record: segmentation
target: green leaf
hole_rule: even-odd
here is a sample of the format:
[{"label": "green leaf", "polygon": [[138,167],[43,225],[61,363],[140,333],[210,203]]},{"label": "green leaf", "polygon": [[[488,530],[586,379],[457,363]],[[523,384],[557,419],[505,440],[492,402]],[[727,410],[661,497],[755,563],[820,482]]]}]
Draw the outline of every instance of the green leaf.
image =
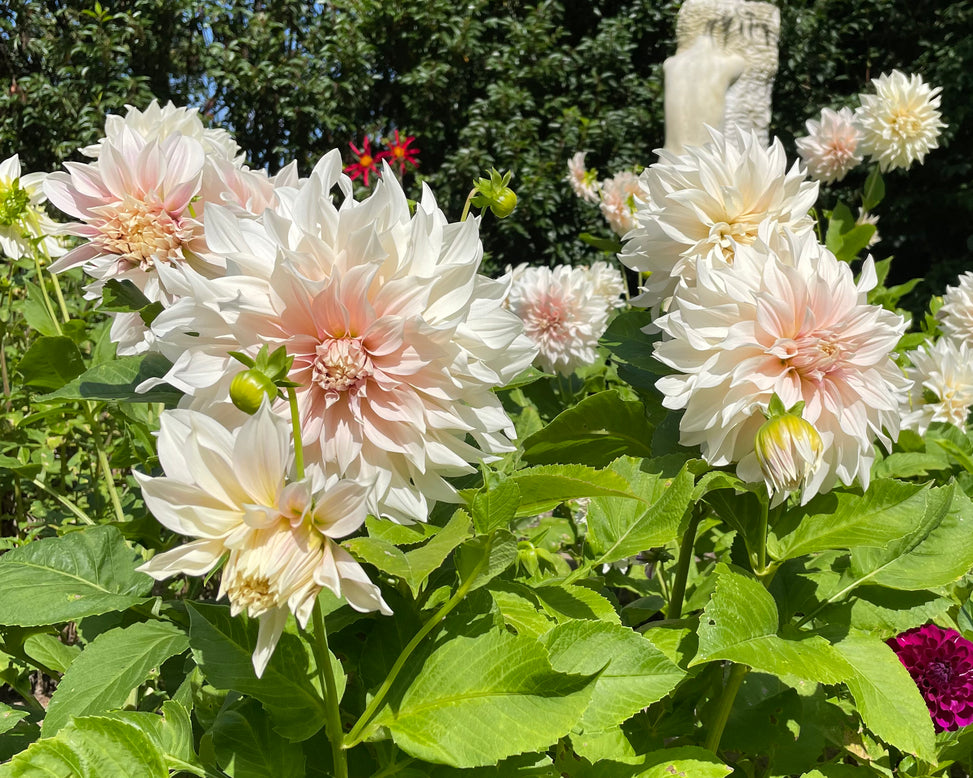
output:
[{"label": "green leaf", "polygon": [[127,279],[120,281],[116,279],[109,279],[102,288],[102,300],[99,306],[99,310],[114,312],[136,312],[148,306],[151,302],[134,283]]},{"label": "green leaf", "polygon": [[852,673],[852,667],[820,636],[801,633],[790,639],[778,636],[779,618],[775,600],[759,582],[722,564],[717,565],[715,590],[700,619],[698,654],[689,666],[717,660],[728,660],[779,676],[791,675],[825,684],[840,683]]},{"label": "green leaf", "polygon": [[587,397],[573,407],[561,413],[548,426],[524,440],[523,460],[532,464],[575,463],[603,468],[619,456],[626,455],[648,457],[652,455],[650,444],[654,430],[647,420],[642,402],[623,400],[617,390],[608,390]]},{"label": "green leaf", "polygon": [[945,453],[907,452],[897,452],[875,462],[872,471],[872,479],[927,477],[932,472],[945,470],[949,469],[949,461]]},{"label": "green leaf", "polygon": [[21,309],[28,325],[43,336],[59,336],[59,324],[53,317],[44,300],[44,296],[39,286],[31,282],[25,282],[26,300]]},{"label": "green leaf", "polygon": [[621,312],[613,319],[599,342],[604,347],[612,354],[613,360],[619,363],[618,371],[619,377],[637,389],[654,391],[655,383],[659,377],[669,373],[670,369],[652,357],[654,342],[661,337],[661,333],[650,335],[643,332],[643,328],[651,324],[653,319],[651,311],[635,308]]},{"label": "green leaf", "polygon": [[557,583],[548,583],[534,588],[533,592],[541,605],[559,624],[576,620],[592,620],[608,622],[619,625],[620,617],[609,600],[586,586]]},{"label": "green leaf", "polygon": [[[490,536],[477,536],[461,544],[456,553],[455,561],[461,580],[465,581],[476,572],[476,578],[472,590],[484,585],[511,566],[517,558],[518,549],[517,540],[508,530],[497,530]],[[481,560],[485,560],[481,567]]]},{"label": "green leaf", "polygon": [[634,498],[625,480],[612,470],[599,470],[576,464],[541,466],[525,469],[510,476],[510,480],[520,488],[521,503],[515,517],[533,516],[552,509],[564,501],[585,497],[610,496]]},{"label": "green leaf", "polygon": [[855,548],[852,553],[852,571],[861,581],[868,580],[873,583],[895,589],[920,590],[949,584],[965,575],[973,565],[973,503],[965,493],[952,485],[944,487],[934,487],[929,490],[932,500],[946,504],[947,510],[928,510],[919,528],[911,534],[882,548]]},{"label": "green leaf", "polygon": [[52,736],[74,717],[102,713],[122,706],[132,690],[138,686],[168,658],[186,650],[189,644],[186,633],[170,623],[157,621],[137,623],[125,628],[117,628],[101,634],[86,647],[63,676],[50,702],[41,731],[43,737]]},{"label": "green leaf", "polygon": [[53,392],[43,395],[39,399],[43,401],[60,400],[80,400],[85,399],[108,402],[158,402],[174,405],[182,398],[182,392],[168,385],[159,385],[143,393],[136,392],[136,387],[144,381],[164,376],[171,366],[168,359],[155,352],[137,356],[124,356],[90,368],[65,385]]},{"label": "green leaf", "polygon": [[4,733],[16,726],[17,722],[29,715],[27,711],[19,711],[5,704],[0,703],[0,734]]},{"label": "green leaf", "polygon": [[54,635],[43,633],[30,635],[24,642],[24,652],[33,659],[53,671],[63,673],[80,654],[82,649],[77,645],[68,645],[64,643]]},{"label": "green leaf", "polygon": [[617,473],[629,486],[631,492],[639,497],[639,501],[614,497],[597,497],[591,500],[587,517],[588,531],[587,537],[601,564],[632,556],[650,548],[663,545],[678,537],[680,523],[690,503],[694,480],[687,467],[683,467],[675,478],[669,479],[644,469],[642,461],[624,457],[612,464],[610,472]]},{"label": "green leaf", "polygon": [[457,767],[488,766],[510,755],[543,750],[569,732],[590,702],[595,680],[590,676],[558,673],[552,668],[546,652],[536,640],[493,630],[475,637],[456,637],[440,645],[422,664],[397,703],[385,706],[371,727],[386,726],[398,746],[411,755],[427,761],[440,762]]},{"label": "green leaf", "polygon": [[842,250],[843,242],[843,234],[848,232],[854,227],[855,219],[850,210],[844,203],[838,202],[831,213],[826,233],[825,244],[827,249],[837,256]]},{"label": "green leaf", "polygon": [[190,772],[199,776],[206,776],[194,749],[193,725],[188,711],[182,704],[173,700],[167,700],[161,705],[162,716],[149,712],[121,710],[106,714],[107,717],[127,723],[140,729],[153,743],[163,755],[169,769],[184,772]]},{"label": "green leaf", "polygon": [[43,336],[33,342],[18,363],[15,369],[22,377],[24,384],[34,389],[49,391],[59,389],[77,376],[83,373],[85,369],[82,356],[75,342],[66,336]]},{"label": "green leaf", "polygon": [[885,190],[884,181],[879,167],[876,163],[871,169],[864,185],[862,196],[862,210],[867,212],[873,210],[881,202],[885,195]]},{"label": "green leaf", "polygon": [[496,528],[507,528],[515,516],[521,500],[520,490],[516,483],[510,480],[501,482],[492,488],[485,486],[475,493],[471,503],[471,511],[475,528],[478,534],[487,534]]},{"label": "green leaf", "polygon": [[60,731],[56,737],[38,740],[8,762],[4,778],[123,778],[167,778],[169,774],[162,754],[149,737],[135,726],[116,719],[92,716],[77,719]]},{"label": "green leaf", "polygon": [[863,496],[838,491],[816,496],[804,507],[791,509],[776,523],[768,540],[768,552],[772,558],[781,561],[824,550],[862,546],[882,547],[915,531],[926,514],[946,511],[946,502],[942,495],[925,486],[888,479],[872,482]]},{"label": "green leaf", "polygon": [[369,516],[366,520],[365,525],[368,536],[381,539],[398,546],[418,544],[438,533],[441,528],[435,525],[424,523],[417,523],[410,525],[400,525],[388,520]]},{"label": "green leaf", "polygon": [[217,762],[220,768],[232,778],[302,778],[305,774],[305,755],[300,745],[286,741],[272,731],[270,720],[259,703],[252,699],[245,699],[222,709],[209,733],[212,738]]},{"label": "green leaf", "polygon": [[724,764],[711,752],[699,747],[685,746],[656,751],[634,759],[622,761],[601,761],[592,766],[584,766],[571,773],[572,778],[723,778],[733,771],[731,767]]},{"label": "green leaf", "polygon": [[909,672],[888,645],[878,638],[852,633],[833,646],[855,671],[845,680],[863,720],[872,732],[900,750],[910,753],[928,762],[935,762],[936,757],[934,728],[925,702]]},{"label": "green leaf", "polygon": [[584,731],[605,729],[623,722],[645,707],[669,694],[687,674],[639,633],[619,625],[593,621],[573,621],[559,625],[543,636],[541,642],[548,650],[552,666],[559,672],[590,675],[597,674],[592,698],[578,725]]},{"label": "green leaf", "polygon": [[0,559],[0,590],[5,594],[0,600],[0,624],[31,626],[54,624],[93,615],[126,609],[140,602],[152,588],[152,578],[134,570],[136,557],[115,527],[101,526],[70,533],[62,537],[39,540],[7,552]]},{"label": "green leaf", "polygon": [[531,588],[521,583],[510,581],[492,581],[489,586],[489,591],[501,613],[506,624],[514,629],[519,636],[538,637],[556,624],[555,620],[544,611],[539,599]]},{"label": "green leaf", "polygon": [[[261,678],[256,677],[252,664],[252,655],[257,643],[257,622],[241,616],[231,618],[228,607],[198,603],[186,604],[190,617],[190,643],[194,657],[209,683],[218,689],[229,689],[254,697],[262,702],[274,720],[276,731],[291,741],[305,740],[315,734],[324,724],[325,710],[320,691],[311,679],[317,675],[311,656],[302,641],[295,635],[284,632]],[[345,676],[337,660],[332,655],[332,663],[336,670],[339,700],[344,690]]]},{"label": "green leaf", "polygon": [[607,238],[599,237],[587,232],[583,232],[579,234],[579,239],[586,244],[600,251],[613,255],[622,250],[622,246],[621,242],[617,237]]}]

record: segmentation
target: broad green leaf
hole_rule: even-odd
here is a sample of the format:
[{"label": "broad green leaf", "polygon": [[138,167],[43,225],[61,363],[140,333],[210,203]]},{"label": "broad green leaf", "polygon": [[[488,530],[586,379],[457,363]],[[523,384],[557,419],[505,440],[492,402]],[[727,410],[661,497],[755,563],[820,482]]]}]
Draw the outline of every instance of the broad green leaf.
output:
[{"label": "broad green leaf", "polygon": [[880,639],[858,633],[852,633],[833,646],[851,666],[854,672],[845,680],[862,718],[871,731],[896,748],[930,762],[935,762],[936,757],[934,728],[925,702],[909,672],[888,645]]},{"label": "broad green leaf", "polygon": [[534,590],[523,584],[511,581],[493,581],[489,586],[489,591],[501,613],[505,623],[514,629],[520,636],[538,637],[556,624],[555,620],[546,614]]},{"label": "broad green leaf", "polygon": [[932,472],[945,470],[949,469],[949,460],[945,453],[923,452],[897,452],[877,461],[872,468],[872,479],[925,477]]},{"label": "broad green leaf", "polygon": [[728,660],[779,676],[791,675],[821,683],[832,684],[845,680],[853,670],[827,641],[816,635],[796,635],[791,639],[778,636],[779,618],[775,600],[759,582],[730,568],[723,563],[716,566],[716,585],[711,599],[700,618],[698,654],[689,666],[717,660]]},{"label": "broad green leaf", "polygon": [[693,486],[693,476],[685,466],[674,479],[666,479],[655,473],[642,471],[641,459],[621,458],[611,465],[610,471],[619,475],[629,485],[630,491],[639,497],[639,501],[614,497],[597,497],[591,500],[587,517],[588,531],[587,537],[600,563],[606,563],[632,556],[650,548],[663,545],[678,537],[680,523],[688,507]]},{"label": "broad green leaf", "polygon": [[43,336],[34,341],[17,364],[16,371],[22,376],[24,384],[34,389],[52,391],[60,388],[84,372],[85,368],[82,356],[75,342],[66,336]]},{"label": "broad green leaf", "polygon": [[138,728],[126,722],[110,718],[90,716],[76,719],[54,737],[38,740],[25,750],[12,758],[8,765],[4,778],[136,778],[167,778],[169,774],[162,754],[149,737]]},{"label": "broad green leaf", "polygon": [[598,343],[611,353],[614,362],[618,363],[619,377],[637,389],[654,391],[655,383],[659,377],[668,373],[670,369],[653,358],[653,343],[661,337],[661,333],[650,336],[641,330],[652,323],[653,316],[651,311],[640,309],[630,309],[617,314]]},{"label": "broad green leaf", "polygon": [[0,734],[4,733],[16,726],[17,722],[29,715],[28,712],[16,710],[6,704],[0,703]]},{"label": "broad green leaf", "polygon": [[885,195],[885,187],[883,178],[878,164],[874,164],[866,180],[862,194],[862,211],[872,211],[883,199]]},{"label": "broad green leaf", "polygon": [[573,620],[592,620],[608,622],[620,626],[620,617],[609,600],[586,586],[557,583],[551,583],[534,587],[533,592],[542,606],[558,623],[569,622]]},{"label": "broad green leaf", "polygon": [[403,771],[395,774],[404,778],[560,778],[561,774],[556,769],[548,756],[539,754],[526,754],[522,756],[516,756],[500,761],[496,766],[484,767],[462,770],[453,767],[441,765],[422,765],[422,769],[417,769],[413,775],[406,776]]},{"label": "broad green leaf", "polygon": [[538,466],[519,471],[509,478],[520,488],[521,503],[515,517],[533,516],[552,509],[566,500],[588,497],[608,496],[633,498],[626,481],[612,470],[597,470],[580,464]]},{"label": "broad green leaf", "polygon": [[723,763],[711,752],[700,747],[686,746],[651,752],[641,757],[623,761],[602,761],[592,766],[584,766],[571,773],[572,778],[723,778],[732,772],[732,768]]},{"label": "broad green leaf", "polygon": [[100,310],[115,312],[137,312],[152,302],[129,280],[109,279],[102,288],[102,299],[99,306]]},{"label": "broad green leaf", "polygon": [[398,546],[418,544],[431,537],[440,531],[440,527],[427,523],[417,523],[410,525],[401,525],[388,520],[369,516],[366,520],[365,524],[368,536],[378,538]]},{"label": "broad green leaf", "polygon": [[625,721],[643,708],[669,694],[686,674],[654,645],[637,632],[619,625],[593,621],[574,621],[558,625],[541,638],[541,642],[548,650],[552,667],[560,672],[591,675],[597,674],[592,698],[578,725],[583,730],[602,730]]},{"label": "broad green leaf", "polygon": [[160,402],[173,405],[182,397],[182,392],[168,385],[159,385],[143,393],[136,392],[136,387],[144,381],[164,375],[172,365],[162,355],[154,352],[143,355],[119,357],[111,361],[89,368],[65,385],[58,384],[57,390],[39,397],[41,401],[62,400],[80,400],[85,399],[109,402]]},{"label": "broad green leaf", "polygon": [[[262,702],[275,722],[275,730],[291,741],[305,740],[315,734],[324,724],[325,710],[320,691],[315,682],[317,673],[308,650],[297,636],[284,632],[261,678],[256,677],[252,663],[252,655],[257,643],[257,623],[242,616],[231,617],[227,607],[200,603],[186,604],[190,617],[190,647],[208,682],[218,689],[232,690],[254,697]],[[331,657],[336,670],[339,699],[344,690],[345,677],[337,660]]]},{"label": "broad green leaf", "polygon": [[512,565],[517,557],[518,547],[516,538],[507,530],[498,530],[489,536],[480,535],[462,543],[457,550],[455,558],[456,567],[461,579],[465,582],[475,573],[476,577],[472,588],[475,589],[487,583]]},{"label": "broad green leaf", "polygon": [[931,498],[945,502],[949,509],[942,511],[929,509],[923,518],[923,523],[917,531],[880,549],[860,547],[852,551],[852,570],[859,579],[894,589],[919,590],[949,584],[965,575],[973,565],[973,503],[963,490],[950,486],[930,488]]},{"label": "broad green leaf", "polygon": [[26,300],[23,304],[21,309],[28,325],[43,336],[57,336],[59,332],[59,326],[44,301],[43,293],[37,284],[30,282],[25,282],[26,294]]},{"label": "broad green leaf", "polygon": [[474,525],[478,534],[487,534],[494,529],[507,528],[515,516],[521,500],[520,489],[514,481],[504,481],[491,488],[483,487],[474,496],[470,506]]},{"label": "broad green leaf", "polygon": [[889,637],[917,626],[932,622],[939,623],[949,618],[948,613],[954,606],[953,601],[924,590],[914,591],[895,590],[878,586],[863,585],[856,588],[853,594],[846,601],[832,605],[833,611],[826,610],[821,613],[821,620],[827,622],[833,618],[849,624],[857,629],[875,634],[879,637]]},{"label": "broad green leaf", "polygon": [[647,420],[642,402],[623,400],[617,390],[608,390],[585,398],[575,406],[561,413],[548,426],[524,440],[523,460],[532,464],[575,463],[602,468],[621,455],[648,457],[652,455],[650,444],[654,430]]},{"label": "broad green leaf", "polygon": [[845,764],[827,764],[803,774],[800,778],[867,778],[867,776],[873,776],[884,775],[884,773],[878,773],[868,769]]},{"label": "broad green leaf", "polygon": [[360,560],[369,563],[380,570],[405,581],[411,572],[404,552],[388,541],[380,538],[366,537],[359,537],[345,541],[341,543]]},{"label": "broad green leaf", "polygon": [[137,623],[125,628],[116,628],[100,635],[88,645],[63,676],[50,702],[41,732],[44,737],[53,735],[74,717],[102,713],[122,706],[131,691],[144,681],[153,669],[158,667],[168,658],[186,650],[189,644],[186,633],[168,622],[155,621]]},{"label": "broad green leaf", "polygon": [[535,640],[494,630],[474,637],[457,637],[439,645],[420,667],[416,676],[410,679],[399,700],[383,708],[371,727],[387,726],[397,745],[412,756],[457,767],[487,766],[511,755],[547,749],[574,726],[589,703],[595,685],[592,676],[560,674],[552,668],[545,649]]},{"label": "broad green leaf", "polygon": [[860,496],[844,492],[833,492],[816,496],[804,507],[791,509],[776,523],[768,540],[768,553],[775,559],[781,561],[824,550],[862,546],[882,547],[915,531],[927,514],[946,511],[945,496],[922,485],[887,479],[872,482],[865,494]]},{"label": "broad green leaf", "polygon": [[63,674],[69,666],[81,653],[80,645],[67,645],[54,635],[40,633],[29,636],[24,643],[24,650],[27,655],[51,670]]},{"label": "broad green leaf", "polygon": [[126,609],[141,601],[151,588],[153,579],[135,570],[135,554],[129,549],[116,527],[100,526],[70,533],[62,537],[39,540],[9,551],[0,557],[0,590],[5,594],[0,599],[0,624],[31,626],[54,624],[87,616]]},{"label": "broad green leaf", "polygon": [[121,710],[104,715],[110,718],[122,721],[138,728],[148,737],[162,754],[169,769],[201,776],[206,775],[195,752],[193,728],[189,713],[182,704],[173,700],[167,700],[161,705],[162,716],[150,712]]},{"label": "broad green leaf", "polygon": [[305,774],[305,755],[300,745],[285,740],[272,731],[270,719],[256,700],[246,699],[221,710],[209,733],[212,738],[216,759],[220,768],[232,778],[302,778]]}]

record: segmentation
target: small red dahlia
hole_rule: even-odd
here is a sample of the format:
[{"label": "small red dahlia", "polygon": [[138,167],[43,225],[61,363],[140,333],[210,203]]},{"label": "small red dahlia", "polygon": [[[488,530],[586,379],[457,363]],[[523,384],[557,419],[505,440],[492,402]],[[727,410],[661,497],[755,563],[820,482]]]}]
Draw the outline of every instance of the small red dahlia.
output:
[{"label": "small red dahlia", "polygon": [[372,153],[369,136],[364,136],[361,150],[353,142],[348,143],[358,160],[344,167],[344,172],[349,174],[352,181],[362,176],[365,187],[369,185],[369,174],[372,173],[377,177],[381,176],[376,163],[382,158],[381,154]]}]

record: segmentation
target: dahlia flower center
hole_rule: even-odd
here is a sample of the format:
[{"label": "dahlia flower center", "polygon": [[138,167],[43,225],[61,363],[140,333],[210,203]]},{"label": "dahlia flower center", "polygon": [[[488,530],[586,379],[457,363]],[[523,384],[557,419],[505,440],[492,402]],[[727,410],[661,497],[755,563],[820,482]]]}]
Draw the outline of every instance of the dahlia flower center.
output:
[{"label": "dahlia flower center", "polygon": [[27,213],[30,202],[28,193],[20,187],[18,179],[6,185],[0,184],[0,226],[10,226]]},{"label": "dahlia flower center", "polygon": [[227,585],[226,590],[229,600],[242,610],[246,610],[251,617],[256,617],[277,605],[277,597],[273,591],[268,577],[256,575],[235,576],[233,581]]},{"label": "dahlia flower center", "polygon": [[136,200],[127,200],[122,203],[102,210],[103,221],[98,227],[101,234],[97,239],[101,246],[109,253],[121,256],[125,260],[145,271],[153,270],[153,261],[162,260],[173,264],[182,259],[182,248],[192,237],[191,228],[184,226],[179,218],[170,214],[161,203]]},{"label": "dahlia flower center", "polygon": [[904,138],[911,138],[920,135],[922,131],[922,123],[917,115],[907,108],[899,108],[890,116],[889,123],[893,132]]},{"label": "dahlia flower center", "polygon": [[944,661],[932,661],[927,665],[925,674],[927,679],[934,685],[941,688],[948,686],[953,676],[954,672],[953,667],[948,663]]},{"label": "dahlia flower center", "polygon": [[757,225],[744,221],[735,221],[733,222],[717,222],[711,226],[709,234],[710,242],[722,250],[725,261],[729,264],[733,264],[735,253],[734,244],[751,245],[757,237]]},{"label": "dahlia flower center", "polygon": [[356,338],[325,339],[316,348],[312,378],[313,382],[326,392],[343,392],[355,389],[365,382],[373,373],[372,361],[360,339]]},{"label": "dahlia flower center", "polygon": [[768,351],[781,359],[782,363],[797,370],[805,378],[819,378],[835,369],[842,359],[843,349],[839,340],[832,332],[800,336],[795,339],[780,337]]},{"label": "dahlia flower center", "polygon": [[540,335],[557,335],[562,329],[565,316],[565,306],[563,300],[548,296],[541,299],[532,307],[528,323],[531,330]]}]

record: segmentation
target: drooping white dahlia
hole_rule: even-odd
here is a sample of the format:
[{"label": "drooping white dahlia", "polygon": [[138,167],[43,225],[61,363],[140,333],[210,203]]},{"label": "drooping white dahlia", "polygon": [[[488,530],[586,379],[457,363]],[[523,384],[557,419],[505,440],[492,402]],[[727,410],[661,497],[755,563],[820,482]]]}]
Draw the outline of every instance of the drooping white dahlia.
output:
[{"label": "drooping white dahlia", "polygon": [[[227,406],[231,378],[244,367],[228,353],[234,350],[255,356],[263,344],[274,350],[282,345],[294,360],[289,379],[295,382],[306,456],[333,474],[371,484],[369,510],[403,522],[424,521],[433,501],[455,499],[455,489],[443,479],[473,471],[473,464],[510,450],[514,428],[492,389],[507,383],[530,364],[536,351],[523,332],[523,324],[501,305],[508,285],[477,274],[482,254],[477,219],[449,224],[426,187],[413,215],[395,175],[385,175],[366,199],[355,201],[350,180],[342,174],[340,152],[326,154],[310,177],[295,188],[277,188],[279,203],[254,220],[217,207],[207,212],[208,247],[227,263],[228,275],[208,280],[185,265],[159,268],[164,279],[181,297],[152,323],[161,350],[175,362],[165,380],[186,392],[193,407],[234,414]],[[337,186],[342,196],[337,207],[331,191]],[[286,415],[286,402],[276,408]]]},{"label": "drooping white dahlia", "polygon": [[645,203],[638,206],[635,214],[636,226],[628,235],[619,258],[627,267],[649,274],[642,292],[632,303],[656,309],[671,296],[681,277],[690,272],[695,256],[712,253],[727,263],[732,263],[738,246],[754,243],[763,224],[774,231],[809,232],[814,224],[808,212],[817,198],[818,184],[807,180],[798,162],[788,169],[784,150],[778,139],[766,149],[754,133],[742,137],[739,146],[713,130],[711,143],[689,148],[679,156],[660,150],[660,161],[642,172],[642,186],[649,193]]},{"label": "drooping white dahlia", "polygon": [[928,151],[938,147],[938,138],[946,123],[941,122],[939,87],[932,88],[917,74],[907,75],[895,69],[891,74],[884,74],[872,81],[876,94],[860,94],[861,106],[856,110],[855,117],[862,134],[860,151],[877,160],[882,171],[897,169],[908,169],[914,161],[922,162]]},{"label": "drooping white dahlia", "polygon": [[936,314],[943,332],[953,340],[973,346],[973,272],[967,271],[959,276],[957,286],[948,286],[943,298],[943,303]]},{"label": "drooping white dahlia", "polygon": [[854,115],[850,108],[842,108],[837,112],[825,107],[821,114],[820,120],[809,119],[806,123],[808,135],[796,140],[797,149],[807,168],[809,174],[814,180],[826,183],[841,181],[849,171],[862,161],[863,156],[858,149],[861,134],[854,120]]},{"label": "drooping white dahlia", "polygon": [[913,382],[909,400],[904,407],[902,426],[923,435],[932,422],[947,422],[964,429],[970,409],[973,404],[973,347],[969,344],[944,337],[917,350],[906,353],[913,366],[908,373]]},{"label": "drooping white dahlia", "polygon": [[305,627],[321,588],[327,588],[358,610],[392,613],[359,564],[335,541],[358,530],[366,518],[365,487],[353,482],[327,479],[312,466],[304,480],[290,481],[291,439],[287,423],[276,417],[266,404],[232,433],[205,414],[186,410],[165,411],[162,416],[157,450],[165,475],[157,478],[135,473],[150,512],[167,528],[196,540],[155,556],[138,569],[159,580],[181,573],[197,576],[205,575],[225,558],[219,595],[228,597],[233,615],[244,611],[259,621],[259,634],[252,661],[258,677],[262,674],[281,635],[289,612]]},{"label": "drooping white dahlia", "polygon": [[596,269],[560,265],[554,268],[520,265],[511,271],[512,281],[506,305],[524,322],[525,332],[538,349],[536,361],[544,370],[569,375],[577,369],[595,363],[598,340],[606,329],[609,314],[614,307],[621,284],[606,283],[609,269],[606,262]]},{"label": "drooping white dahlia", "polygon": [[47,174],[37,173],[22,175],[19,155],[15,154],[0,163],[0,253],[12,259],[17,259],[33,250],[32,243],[41,239],[40,248],[49,257],[61,256],[66,250],[55,236],[59,226],[47,215],[42,206],[46,200],[41,187]]},{"label": "drooping white dahlia", "polygon": [[587,169],[584,160],[586,152],[578,151],[568,162],[568,174],[566,178],[575,194],[583,200],[597,204],[599,200],[599,184],[597,180],[597,171]]},{"label": "drooping white dahlia", "polygon": [[626,235],[635,225],[634,215],[639,201],[645,198],[646,194],[643,190],[640,178],[634,173],[630,171],[622,171],[610,179],[603,180],[599,189],[600,199],[600,209],[612,230],[621,237]]},{"label": "drooping white dahlia", "polygon": [[793,242],[797,255],[781,261],[777,255],[756,245],[741,254],[733,268],[699,259],[695,286],[681,285],[672,300],[670,312],[656,322],[669,338],[655,345],[655,357],[678,372],[657,381],[666,408],[686,410],[680,424],[681,442],[687,446],[700,445],[705,459],[718,467],[736,462],[738,475],[749,482],[767,482],[755,454],[755,437],[775,392],[787,409],[804,401],[803,419],[815,428],[823,443],[822,463],[804,483],[803,500],[832,487],[837,480],[850,485],[856,477],[867,486],[875,439],[886,445],[898,435],[900,404],[910,382],[889,356],[907,326],[900,316],[866,303],[866,292],[877,281],[869,259],[856,286],[850,268],[816,244]]}]

